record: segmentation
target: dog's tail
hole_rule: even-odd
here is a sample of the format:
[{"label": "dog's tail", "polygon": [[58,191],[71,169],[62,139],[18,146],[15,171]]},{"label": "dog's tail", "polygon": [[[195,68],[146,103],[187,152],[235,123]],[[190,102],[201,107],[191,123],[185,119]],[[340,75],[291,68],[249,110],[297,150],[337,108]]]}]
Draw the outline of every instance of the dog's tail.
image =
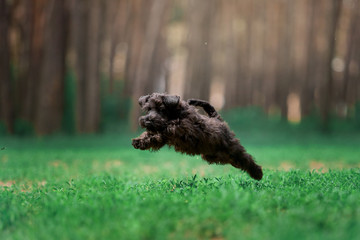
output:
[{"label": "dog's tail", "polygon": [[219,114],[217,112],[213,106],[209,103],[205,101],[196,99],[190,99],[187,101],[189,105],[198,106],[198,107],[202,107],[207,114],[212,118],[216,118],[220,120],[220,121],[224,121],[223,120]]},{"label": "dog's tail", "polygon": [[247,172],[253,179],[257,180],[261,180],[263,176],[263,174],[262,167],[257,164],[252,156],[246,152],[244,148],[240,145],[237,149],[236,151],[231,154],[232,156],[233,161],[231,164],[235,167],[243,170]]}]

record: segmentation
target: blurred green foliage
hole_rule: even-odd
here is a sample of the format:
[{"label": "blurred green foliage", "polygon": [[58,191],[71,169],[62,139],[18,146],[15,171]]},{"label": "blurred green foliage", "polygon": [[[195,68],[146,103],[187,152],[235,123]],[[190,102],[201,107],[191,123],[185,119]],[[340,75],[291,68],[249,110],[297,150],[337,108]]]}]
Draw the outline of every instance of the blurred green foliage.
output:
[{"label": "blurred green foliage", "polygon": [[66,73],[65,77],[64,90],[64,105],[62,125],[62,129],[64,133],[71,134],[75,134],[76,132],[76,124],[75,120],[76,116],[76,85],[74,73],[70,70],[69,69]]},{"label": "blurred green foliage", "polygon": [[355,121],[358,129],[360,129],[360,102],[357,102],[355,106]]},{"label": "blurred green foliage", "polygon": [[33,136],[35,132],[34,130],[34,126],[29,122],[25,120],[21,119],[17,118],[19,119],[15,119],[14,126],[14,131],[15,135],[22,137],[27,136]]},{"label": "blurred green foliage", "polygon": [[109,81],[104,75],[101,82],[101,128],[100,128],[102,132],[122,132],[126,131],[127,124],[128,118],[128,114],[130,110],[131,103],[130,98],[123,95],[123,81],[114,80],[112,88],[112,93],[110,91]]},{"label": "blurred green foliage", "polygon": [[7,130],[6,125],[2,122],[0,120],[0,136],[3,136],[7,134]]}]

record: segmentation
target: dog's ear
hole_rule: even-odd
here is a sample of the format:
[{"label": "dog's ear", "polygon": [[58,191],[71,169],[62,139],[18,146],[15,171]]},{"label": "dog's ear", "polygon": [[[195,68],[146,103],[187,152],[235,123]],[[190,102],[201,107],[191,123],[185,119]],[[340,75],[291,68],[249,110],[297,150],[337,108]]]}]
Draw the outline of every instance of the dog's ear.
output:
[{"label": "dog's ear", "polygon": [[162,97],[163,102],[166,107],[173,108],[177,106],[179,104],[180,98],[179,96],[164,96]]}]

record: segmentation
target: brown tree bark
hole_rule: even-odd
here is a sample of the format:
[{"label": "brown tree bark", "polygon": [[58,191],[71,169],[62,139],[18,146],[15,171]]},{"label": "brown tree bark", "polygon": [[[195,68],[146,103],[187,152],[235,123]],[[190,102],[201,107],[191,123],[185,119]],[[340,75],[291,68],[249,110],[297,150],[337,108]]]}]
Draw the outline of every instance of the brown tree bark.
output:
[{"label": "brown tree bark", "polygon": [[46,14],[45,17],[43,56],[38,85],[34,123],[37,134],[42,135],[52,133],[60,130],[62,121],[63,111],[64,80],[65,74],[65,62],[67,35],[67,14],[66,1],[60,0],[49,0],[45,9]]},{"label": "brown tree bark", "polygon": [[287,104],[287,99],[291,82],[293,72],[292,57],[292,44],[293,40],[292,37],[294,21],[294,11],[293,7],[294,5],[293,1],[288,1],[279,3],[280,9],[280,21],[278,21],[279,35],[279,46],[277,54],[278,59],[277,74],[277,79],[275,87],[275,96],[277,104],[280,108],[281,114],[281,118],[286,121],[287,117],[287,111],[288,113]]},{"label": "brown tree bark", "polygon": [[[357,111],[358,119],[358,125],[360,128],[360,31],[358,27],[356,34],[355,41],[357,44],[355,49],[356,49],[354,56],[354,61],[357,65],[357,71],[354,71],[352,78],[352,88],[354,92],[354,96],[355,100],[356,101],[358,106]],[[358,6],[360,9],[360,3],[359,1]]]},{"label": "brown tree bark", "polygon": [[266,7],[265,2],[268,0],[261,0],[259,1],[253,1],[253,8],[255,12],[254,20],[256,24],[255,23],[254,29],[256,30],[253,36],[254,42],[256,43],[254,48],[257,56],[256,57],[255,68],[251,71],[253,71],[252,78],[252,91],[251,104],[258,106],[264,106],[264,99],[263,86],[267,80],[264,70],[266,66],[267,62],[265,58],[265,50],[264,46],[267,39],[265,39],[265,34],[266,28],[265,30],[266,14]]},{"label": "brown tree bark", "polygon": [[144,94],[144,90],[146,89],[146,85],[149,81],[155,83],[154,79],[149,76],[151,72],[152,60],[156,58],[155,54],[157,43],[160,39],[161,31],[164,24],[164,18],[168,4],[168,1],[164,0],[155,0],[151,8],[145,35],[145,40],[142,45],[139,62],[136,73],[135,78],[135,87],[133,93],[137,98],[140,94]]},{"label": "brown tree bark", "polygon": [[31,12],[30,16],[31,20],[29,28],[30,28],[30,44],[29,54],[23,57],[30,57],[24,61],[29,61],[29,66],[25,74],[24,79],[20,79],[23,81],[20,87],[20,96],[19,103],[20,112],[19,117],[22,119],[33,123],[35,118],[36,108],[36,104],[38,93],[38,86],[41,73],[42,60],[43,56],[44,38],[45,10],[47,2],[46,0],[34,0],[26,6],[31,8]]},{"label": "brown tree bark", "polygon": [[[279,21],[279,8],[267,1],[265,1],[266,7],[269,10],[265,11],[266,13],[266,17],[264,17],[265,31],[264,35],[266,39],[264,49],[264,56],[267,62],[264,71],[265,71],[266,81],[263,87],[263,92],[265,96],[265,103],[264,107],[266,112],[270,114],[271,109],[275,102],[275,92],[277,68],[278,64],[278,60],[276,57],[278,52],[277,51],[279,48],[278,30],[276,27]],[[274,6],[271,8],[270,10],[270,6]]]},{"label": "brown tree bark", "polygon": [[141,51],[143,42],[145,38],[145,31],[146,25],[150,12],[148,9],[150,8],[153,1],[151,0],[147,1],[139,0],[133,0],[130,4],[130,12],[128,28],[129,29],[127,42],[128,46],[124,79],[125,77],[124,88],[124,96],[131,96],[135,86],[134,82],[136,78],[136,74],[140,59]]},{"label": "brown tree bark", "polygon": [[[165,92],[167,88],[168,74],[169,76],[167,63],[166,63],[168,55],[168,51],[166,47],[166,40],[162,33],[159,33],[158,40],[156,41],[156,45],[154,51],[153,57],[151,61],[150,70],[149,69],[148,79],[145,84],[144,89],[144,93],[161,92]],[[166,18],[163,19],[166,20]]]},{"label": "brown tree bark", "polygon": [[337,28],[342,5],[342,1],[337,0],[333,0],[332,2],[330,18],[330,23],[328,39],[329,52],[328,53],[327,66],[326,81],[324,89],[321,112],[322,118],[322,126],[325,131],[330,130],[330,116],[333,100],[333,85],[334,79],[332,65],[332,61],[335,56],[335,50],[336,44],[335,46]]},{"label": "brown tree bark", "polygon": [[184,92],[184,98],[197,98],[205,100],[209,100],[211,79],[211,50],[213,42],[211,37],[212,21],[214,13],[214,6],[215,2],[213,0],[205,1],[200,1],[194,0],[190,2],[187,24],[189,33],[187,45],[188,51],[188,55],[186,68]]},{"label": "brown tree bark", "polygon": [[354,2],[354,7],[352,10],[350,25],[348,33],[347,49],[345,59],[345,65],[343,79],[343,87],[341,97],[344,103],[349,103],[353,104],[356,100],[356,89],[352,84],[350,70],[350,65],[353,58],[353,54],[356,53],[355,50],[356,46],[356,42],[360,40],[360,39],[356,37],[360,34],[359,26],[360,10],[360,5],[359,0]]},{"label": "brown tree bark", "polygon": [[[14,86],[14,97],[15,113],[16,117],[23,120],[32,121],[31,114],[34,110],[33,106],[35,98],[33,92],[36,88],[32,81],[38,79],[34,77],[40,66],[33,63],[33,56],[36,56],[35,51],[39,57],[40,48],[33,49],[33,34],[34,28],[42,28],[39,25],[39,21],[34,21],[34,14],[38,14],[38,16],[42,16],[39,7],[35,8],[36,5],[39,5],[38,1],[19,1],[14,7],[12,14],[12,22],[11,27],[14,32],[19,32],[19,39],[13,40],[11,48],[14,53],[17,48],[17,54],[13,53],[14,58],[18,61],[13,60],[14,64],[18,70],[18,74]],[[23,14],[17,14],[22,11]],[[39,58],[36,58],[39,64]]]},{"label": "brown tree bark", "polygon": [[[225,60],[222,63],[221,69],[219,70],[224,79],[226,83],[225,90],[225,108],[228,109],[233,107],[238,104],[239,94],[237,90],[238,88],[238,82],[239,80],[237,74],[239,72],[237,68],[241,68],[241,67],[238,61],[242,53],[241,48],[236,44],[238,37],[242,33],[234,32],[233,25],[236,20],[236,16],[237,8],[235,8],[233,4],[238,4],[234,1],[221,1],[219,8],[217,8],[218,11],[220,7],[220,13],[219,22],[216,28],[222,31],[220,36],[213,36],[218,38],[217,43],[223,50]],[[234,51],[235,48],[239,51]]]},{"label": "brown tree bark", "polygon": [[114,63],[117,49],[119,42],[124,41],[127,33],[127,26],[129,22],[130,12],[129,14],[130,6],[129,0],[112,0],[107,8],[114,8],[112,9],[108,9],[112,12],[111,19],[111,23],[110,21],[111,27],[110,36],[110,43],[109,66],[109,87],[108,89],[109,93],[112,93],[114,88]]},{"label": "brown tree bark", "polygon": [[237,80],[238,82],[237,90],[239,95],[239,100],[238,105],[244,107],[250,105],[252,100],[253,80],[253,74],[252,70],[253,68],[252,61],[254,57],[254,44],[253,42],[254,38],[253,34],[254,22],[254,1],[250,0],[241,1],[246,4],[242,5],[246,10],[243,14],[245,15],[246,25],[246,30],[244,38],[245,42],[240,41],[240,44],[243,44],[245,47],[245,51],[243,51],[244,55],[238,57],[242,59],[242,63],[245,65],[240,68],[243,68],[242,72],[239,75]]},{"label": "brown tree bark", "polygon": [[88,1],[82,0],[73,1],[73,21],[72,23],[73,27],[74,49],[76,57],[75,66],[77,81],[77,93],[76,120],[77,130],[80,132],[86,132],[84,124],[86,120],[86,92],[87,70],[88,48],[88,26],[87,24],[89,16],[89,8]]},{"label": "brown tree bark", "polygon": [[8,131],[8,132],[12,133],[13,129],[14,111],[14,105],[12,96],[13,90],[11,81],[10,60],[10,55],[9,48],[10,50],[9,39],[9,33],[8,29],[9,23],[9,6],[6,1],[0,1],[0,121],[4,122]]},{"label": "brown tree bark", "polygon": [[306,70],[304,82],[302,86],[301,95],[301,115],[304,116],[309,115],[311,111],[314,106],[314,93],[315,83],[316,79],[315,78],[317,69],[318,59],[318,55],[316,54],[315,39],[315,27],[316,27],[315,23],[315,19],[318,6],[317,0],[310,0],[310,3],[308,4],[308,8],[309,15],[308,19],[307,46],[307,53]]},{"label": "brown tree bark", "polygon": [[79,133],[87,133],[96,132],[98,129],[100,121],[100,72],[99,68],[101,55],[101,40],[103,35],[102,31],[103,31],[101,23],[103,19],[104,9],[100,0],[92,0],[88,1],[82,0],[77,0],[74,4],[74,23],[74,30],[76,61],[77,89],[77,128]]}]

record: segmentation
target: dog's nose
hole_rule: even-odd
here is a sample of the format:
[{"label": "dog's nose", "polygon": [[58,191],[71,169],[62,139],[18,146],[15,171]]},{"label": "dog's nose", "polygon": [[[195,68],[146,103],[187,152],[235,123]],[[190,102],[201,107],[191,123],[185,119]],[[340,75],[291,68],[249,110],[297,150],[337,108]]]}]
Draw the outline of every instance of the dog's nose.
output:
[{"label": "dog's nose", "polygon": [[141,96],[138,101],[139,105],[142,107],[143,104],[148,100],[149,96],[150,95],[145,95],[147,96]]}]

